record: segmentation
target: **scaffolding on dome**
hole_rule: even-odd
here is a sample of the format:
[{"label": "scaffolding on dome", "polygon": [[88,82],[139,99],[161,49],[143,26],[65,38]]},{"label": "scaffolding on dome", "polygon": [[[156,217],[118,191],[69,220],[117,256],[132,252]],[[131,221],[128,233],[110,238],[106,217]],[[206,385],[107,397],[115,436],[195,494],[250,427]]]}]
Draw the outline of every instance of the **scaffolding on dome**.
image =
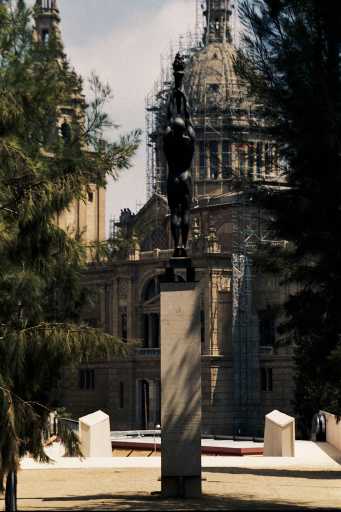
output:
[{"label": "scaffolding on dome", "polygon": [[[162,152],[162,132],[166,123],[165,119],[168,97],[173,83],[172,66],[176,53],[180,52],[188,61],[194,55],[202,50],[204,46],[205,25],[203,16],[201,11],[205,9],[202,0],[193,0],[195,4],[195,24],[194,31],[181,36],[176,43],[171,43],[168,51],[160,56],[160,64],[161,70],[159,78],[146,98],[146,174],[147,196],[148,200],[154,193],[165,194],[165,161]],[[214,139],[223,141],[227,127],[231,125],[231,120],[246,114],[251,121],[256,119],[254,109],[244,113],[242,106],[247,94],[237,79],[229,79],[229,97],[227,102],[222,89],[215,97],[207,90],[206,83],[207,78],[204,76],[198,83],[197,87],[191,87],[185,91],[190,100],[195,130],[203,132],[204,136],[204,143],[208,143]],[[232,7],[231,26],[234,39],[237,38],[238,14],[238,0],[234,0]],[[205,180],[209,177],[210,172],[206,161],[201,171],[203,177],[202,186],[206,186]],[[196,177],[194,185],[194,200],[196,199],[197,193],[196,183],[200,177]],[[243,134],[239,129],[235,134],[236,141],[241,142],[238,138]],[[217,161],[217,166],[222,169],[222,163]],[[206,6],[209,10],[210,3]]]},{"label": "scaffolding on dome", "polygon": [[[146,148],[147,160],[146,164],[147,188],[147,200],[155,193],[164,194],[161,181],[162,179],[162,171],[159,164],[163,161],[163,156],[161,153],[162,145],[160,142],[161,132],[164,127],[168,98],[173,83],[172,66],[176,53],[179,52],[187,59],[202,48],[202,43],[201,26],[199,20],[199,15],[197,19],[194,32],[188,32],[184,35],[180,36],[176,43],[170,43],[168,52],[160,55],[161,70],[159,79],[154,84],[153,88],[146,98]],[[199,0],[196,0],[198,6]]]}]

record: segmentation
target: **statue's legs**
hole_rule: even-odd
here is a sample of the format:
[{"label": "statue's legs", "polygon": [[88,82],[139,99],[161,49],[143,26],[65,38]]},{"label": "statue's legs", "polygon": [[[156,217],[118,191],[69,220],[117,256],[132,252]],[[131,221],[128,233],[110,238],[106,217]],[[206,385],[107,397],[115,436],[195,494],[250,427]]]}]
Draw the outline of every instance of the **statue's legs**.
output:
[{"label": "statue's legs", "polygon": [[182,215],[181,223],[182,229],[182,245],[185,250],[187,246],[189,232],[190,226],[190,212],[189,210],[185,210]]},{"label": "statue's legs", "polygon": [[[179,207],[176,207],[171,213],[171,231],[174,242],[175,247],[175,251],[181,247],[180,245],[181,227],[182,221],[181,212]],[[177,255],[179,254],[174,254]]]},{"label": "statue's legs", "polygon": [[168,201],[171,212],[171,231],[175,248],[174,257],[181,257],[186,256],[186,249],[190,226],[190,213],[192,197],[191,188],[191,178],[184,180],[174,179],[174,176],[169,176],[168,183]]},{"label": "statue's legs", "polygon": [[182,256],[187,256],[186,251],[187,244],[190,227],[191,209],[192,201],[192,182],[189,176],[188,179],[183,182],[183,192],[181,208],[181,223],[182,245],[183,247]]}]

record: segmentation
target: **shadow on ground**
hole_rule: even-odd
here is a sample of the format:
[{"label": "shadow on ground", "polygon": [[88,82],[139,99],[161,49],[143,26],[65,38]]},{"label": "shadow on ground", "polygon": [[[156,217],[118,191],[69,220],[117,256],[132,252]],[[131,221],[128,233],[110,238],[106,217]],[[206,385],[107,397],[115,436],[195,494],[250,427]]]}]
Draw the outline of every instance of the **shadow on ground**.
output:
[{"label": "shadow on ground", "polygon": [[270,477],[293,478],[324,480],[340,480],[340,492],[341,490],[341,467],[331,471],[311,470],[285,469],[271,469],[255,468],[233,467],[211,467],[209,468],[205,468],[205,473],[235,474],[244,475],[249,475]]},{"label": "shadow on ground", "polygon": [[[19,500],[19,509],[35,511],[56,510],[94,510],[147,511],[228,510],[263,510],[268,511],[285,510],[318,511],[338,510],[338,493],[341,488],[341,469],[330,470],[283,468],[273,469],[237,467],[224,468],[220,467],[204,468],[203,474],[204,478],[203,489],[208,492],[200,499],[180,500],[163,499],[158,492],[148,494],[151,490],[160,488],[157,482],[158,471],[133,473],[130,493],[125,492],[129,487],[129,480],[126,488],[124,479],[128,476],[128,471],[96,472],[96,481],[101,483],[102,487],[91,492],[91,487],[95,483],[90,472],[74,472],[66,475],[60,471],[44,472],[46,481],[40,481],[40,474],[23,473],[27,480]],[[66,486],[66,477],[69,484],[72,479],[79,479],[82,484],[82,490]],[[111,478],[111,474],[118,478],[119,487],[114,493],[106,492],[107,489],[115,489],[115,483]],[[38,478],[39,486],[33,489],[33,483]],[[0,501],[0,510],[4,504]],[[266,476],[272,480],[267,481]]]},{"label": "shadow on ground", "polygon": [[139,511],[158,510],[162,511],[193,510],[199,511],[210,510],[263,510],[267,511],[288,510],[301,510],[332,511],[340,510],[337,508],[323,507],[317,508],[313,503],[310,505],[294,505],[288,502],[280,500],[259,500],[242,498],[234,495],[224,496],[203,495],[202,499],[185,500],[181,499],[175,500],[163,499],[158,494],[149,496],[137,494],[138,495],[120,494],[100,494],[96,495],[68,496],[59,496],[41,499],[41,507],[30,507],[29,501],[38,501],[40,498],[33,498],[27,499],[23,498],[18,502],[23,504],[25,510],[116,510]]}]

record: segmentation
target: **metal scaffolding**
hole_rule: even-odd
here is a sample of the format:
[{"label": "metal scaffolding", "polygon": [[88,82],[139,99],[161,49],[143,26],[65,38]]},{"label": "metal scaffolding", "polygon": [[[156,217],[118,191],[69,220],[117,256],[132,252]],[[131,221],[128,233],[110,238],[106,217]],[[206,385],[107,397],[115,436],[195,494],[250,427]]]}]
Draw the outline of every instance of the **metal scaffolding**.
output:
[{"label": "metal scaffolding", "polygon": [[[247,144],[248,129],[251,124],[256,122],[258,116],[257,105],[246,104],[247,93],[245,88],[237,78],[229,75],[228,86],[228,97],[223,86],[217,91],[213,91],[214,84],[210,84],[207,76],[208,70],[200,69],[195,83],[185,76],[185,90],[190,102],[194,127],[197,134],[197,140],[207,146],[214,141],[222,143],[225,139],[238,144]],[[205,33],[203,17],[200,13],[203,7],[201,0],[195,0],[196,10],[196,19],[194,31],[179,37],[178,42],[170,44],[169,50],[160,56],[161,70],[159,78],[146,98],[146,150],[147,155],[146,170],[147,198],[151,197],[153,193],[166,194],[166,186],[167,166],[162,150],[162,135],[166,122],[166,115],[167,103],[173,80],[172,71],[172,65],[175,55],[179,50],[188,62],[198,53],[205,49],[203,38]],[[208,193],[207,182],[210,178],[210,170],[207,157],[201,169],[193,175],[194,201],[199,196]],[[238,155],[230,155],[231,162],[222,162],[221,157],[216,155],[216,165],[222,175],[232,178],[235,171],[239,174],[239,164]],[[232,7],[232,33],[237,30],[237,16],[238,0],[234,0]],[[223,53],[222,58],[225,71],[231,66],[228,56]],[[227,190],[222,186],[221,193]],[[208,11],[211,4],[207,3]]]},{"label": "metal scaffolding", "polygon": [[234,400],[235,406],[234,433],[242,435],[259,435],[258,429],[261,422],[260,415],[260,387],[259,382],[260,370],[258,320],[253,301],[253,290],[255,279],[252,257],[253,252],[259,244],[259,216],[257,210],[253,205],[249,189],[250,185],[246,184],[236,197],[232,215],[233,229],[232,264],[232,286],[233,292],[232,315],[232,334],[234,369]]},{"label": "metal scaffolding", "polygon": [[[172,66],[176,53],[180,52],[188,61],[193,54],[202,48],[202,40],[200,34],[200,25],[197,21],[194,32],[188,32],[184,35],[179,37],[176,43],[170,43],[168,51],[160,56],[161,70],[159,79],[154,84],[153,88],[146,98],[146,146],[147,160],[146,164],[147,190],[147,198],[149,199],[154,193],[165,194],[165,173],[166,165],[164,156],[162,152],[162,134],[166,120],[166,113],[169,94],[173,85]],[[197,5],[199,0],[196,0]]]}]

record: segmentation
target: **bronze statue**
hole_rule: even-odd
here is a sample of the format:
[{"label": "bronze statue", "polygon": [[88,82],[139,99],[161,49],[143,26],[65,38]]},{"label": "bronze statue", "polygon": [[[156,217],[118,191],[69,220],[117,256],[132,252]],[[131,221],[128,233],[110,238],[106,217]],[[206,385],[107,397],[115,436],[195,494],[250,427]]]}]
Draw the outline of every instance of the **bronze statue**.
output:
[{"label": "bronze statue", "polygon": [[178,52],[173,65],[175,82],[175,86],[171,94],[168,106],[167,118],[168,122],[164,136],[164,150],[168,165],[167,197],[171,215],[171,230],[175,248],[173,257],[187,257],[186,249],[188,238],[190,223],[190,214],[192,199],[192,182],[190,170],[194,154],[195,142],[195,134],[190,116],[188,102],[183,90],[183,81],[185,66],[184,60]]}]

